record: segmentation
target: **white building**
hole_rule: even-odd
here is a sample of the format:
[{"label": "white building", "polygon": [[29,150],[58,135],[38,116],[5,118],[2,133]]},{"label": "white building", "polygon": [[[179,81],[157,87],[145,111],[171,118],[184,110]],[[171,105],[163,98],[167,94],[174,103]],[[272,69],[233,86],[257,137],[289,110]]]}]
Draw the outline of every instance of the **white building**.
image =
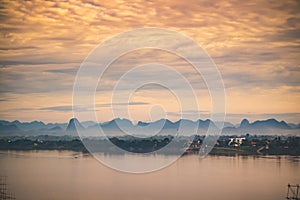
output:
[{"label": "white building", "polygon": [[233,142],[234,144],[232,145],[236,146],[239,146],[244,143],[242,142],[247,139],[244,137],[240,138],[242,137],[238,137],[236,138],[229,138],[229,141],[228,146],[231,146]]}]

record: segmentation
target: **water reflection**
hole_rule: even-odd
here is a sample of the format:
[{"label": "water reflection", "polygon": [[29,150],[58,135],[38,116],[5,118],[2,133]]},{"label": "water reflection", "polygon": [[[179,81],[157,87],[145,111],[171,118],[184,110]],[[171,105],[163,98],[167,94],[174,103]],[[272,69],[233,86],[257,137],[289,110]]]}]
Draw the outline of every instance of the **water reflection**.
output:
[{"label": "water reflection", "polygon": [[[104,199],[108,200],[119,199],[131,200],[140,199],[156,199],[160,200],[177,199],[213,199],[262,199],[266,200],[285,199],[287,183],[299,183],[300,172],[299,167],[299,157],[281,156],[211,156],[201,159],[195,155],[184,156],[170,166],[155,172],[144,174],[129,174],[116,171],[104,166],[87,154],[77,153],[66,151],[45,151],[11,152],[0,152],[0,170],[6,175],[9,188],[16,198],[27,200],[37,199],[41,200],[46,199]],[[170,156],[144,156],[144,163],[139,164],[143,166],[147,163],[166,160]],[[123,159],[128,160],[128,165],[135,161],[136,157],[128,157],[128,155],[105,155],[110,159]]]}]

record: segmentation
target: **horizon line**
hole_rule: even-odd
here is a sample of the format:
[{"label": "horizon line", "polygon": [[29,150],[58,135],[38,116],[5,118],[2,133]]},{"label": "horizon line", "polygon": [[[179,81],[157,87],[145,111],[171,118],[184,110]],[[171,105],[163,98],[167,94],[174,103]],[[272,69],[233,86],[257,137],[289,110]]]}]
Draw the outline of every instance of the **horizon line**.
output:
[{"label": "horizon line", "polygon": [[[196,122],[200,120],[202,121],[206,121],[208,120],[214,122],[222,122],[220,121],[213,121],[209,118],[199,118],[195,120],[193,119],[181,118],[177,120],[171,120],[167,118],[161,118],[156,120],[150,121],[145,121],[139,120],[135,123],[132,122],[135,122],[134,121],[127,118],[118,117],[105,121],[101,121],[83,120],[79,120],[79,119],[75,117],[68,118],[70,119],[63,122],[45,122],[41,120],[23,121],[16,119],[12,120],[0,119],[0,121],[6,121],[11,123],[17,121],[21,123],[28,123],[37,122],[41,122],[47,125],[48,124],[64,123],[68,124],[72,119],[76,119],[80,122],[82,123],[85,122],[92,122],[101,124],[113,121],[117,119],[123,120],[127,120],[131,122],[134,124],[136,124],[140,122],[145,123],[151,123],[156,122],[160,120],[167,120],[173,123],[175,123],[181,120],[186,120],[194,122]],[[251,120],[251,122],[248,118],[244,117],[245,118],[241,118],[239,124],[244,120],[248,120],[250,122],[248,123],[253,123],[257,121],[260,121],[275,120],[279,122],[284,122],[288,124],[296,124],[297,126],[297,123],[291,123],[285,120],[279,120],[275,118],[277,117],[273,117],[261,119]],[[232,122],[228,120],[224,120],[223,123],[230,123],[234,125],[238,124],[236,123],[232,123]],[[296,114],[300,114],[300,113],[294,113]],[[298,123],[299,125],[300,123],[300,122]]]}]

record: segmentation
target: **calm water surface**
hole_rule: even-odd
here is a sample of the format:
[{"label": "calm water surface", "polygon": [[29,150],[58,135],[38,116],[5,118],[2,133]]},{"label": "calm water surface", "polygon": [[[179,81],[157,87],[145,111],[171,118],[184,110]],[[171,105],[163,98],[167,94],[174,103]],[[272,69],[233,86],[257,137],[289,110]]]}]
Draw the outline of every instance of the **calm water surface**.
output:
[{"label": "calm water surface", "polygon": [[[243,199],[248,200],[258,199],[267,200],[285,199],[288,183],[300,183],[300,157],[277,157],[241,157],[209,156],[201,160],[195,155],[184,156],[170,166],[155,172],[144,174],[131,174],[115,171],[103,165],[90,156],[68,151],[48,151],[26,152],[5,151],[0,153],[0,175],[5,175],[8,189],[18,200],[46,200],[84,199],[91,200],[95,199],[104,200],[146,200],[150,199],[161,200],[203,199],[207,200],[222,199],[239,200]],[[144,156],[145,162],[154,162],[167,157],[161,155],[154,157]],[[123,155],[112,155],[111,159],[124,159]]]}]

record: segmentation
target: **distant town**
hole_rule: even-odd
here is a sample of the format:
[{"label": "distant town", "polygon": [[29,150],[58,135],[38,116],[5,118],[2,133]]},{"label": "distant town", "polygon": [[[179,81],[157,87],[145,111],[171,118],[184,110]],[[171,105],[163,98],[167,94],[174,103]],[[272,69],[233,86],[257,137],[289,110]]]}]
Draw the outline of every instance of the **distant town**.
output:
[{"label": "distant town", "polygon": [[[173,154],[177,153],[181,151],[183,155],[198,153],[205,138],[205,136],[196,135],[189,137],[183,137],[176,139],[175,144],[169,148],[162,148],[171,143],[173,136],[156,136],[146,139],[129,136],[116,137],[112,137],[107,140],[98,138],[86,138],[81,141],[78,137],[68,136],[44,136],[14,137],[0,138],[0,150],[65,150],[80,151],[87,154],[89,151],[84,144],[93,145],[93,151],[107,153],[118,153],[117,149],[120,148],[124,150],[124,152],[141,153],[147,153],[157,151],[158,153]],[[238,137],[234,135],[230,136],[221,136],[217,141],[214,147],[210,153],[212,155],[225,155],[229,156],[240,155],[285,155],[300,156],[300,137],[296,136],[273,136],[267,135],[263,136],[251,135],[247,134]],[[115,145],[115,149],[110,148],[111,143]],[[168,149],[165,151],[158,151],[161,149]]]}]

